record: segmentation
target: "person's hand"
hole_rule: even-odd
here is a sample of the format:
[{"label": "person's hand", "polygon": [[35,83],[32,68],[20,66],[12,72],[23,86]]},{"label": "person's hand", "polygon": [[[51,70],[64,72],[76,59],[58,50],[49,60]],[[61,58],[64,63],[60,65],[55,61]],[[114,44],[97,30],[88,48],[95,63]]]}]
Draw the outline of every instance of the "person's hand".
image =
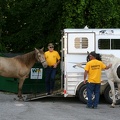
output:
[{"label": "person's hand", "polygon": [[84,84],[86,84],[87,80],[84,80]]},{"label": "person's hand", "polygon": [[109,68],[113,67],[112,66],[112,64],[109,64]]},{"label": "person's hand", "polygon": [[54,64],[53,68],[56,68],[57,67],[57,63],[55,64]]},{"label": "person's hand", "polygon": [[111,68],[112,64],[110,64],[104,69],[107,69]]}]

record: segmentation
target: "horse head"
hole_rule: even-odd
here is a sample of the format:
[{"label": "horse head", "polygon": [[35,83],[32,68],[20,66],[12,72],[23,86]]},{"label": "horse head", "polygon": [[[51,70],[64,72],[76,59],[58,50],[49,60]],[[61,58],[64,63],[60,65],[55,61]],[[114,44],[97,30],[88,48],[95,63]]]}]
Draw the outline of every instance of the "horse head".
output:
[{"label": "horse head", "polygon": [[[101,56],[99,53],[96,53],[96,59],[102,61]],[[87,54],[88,54],[86,59],[88,63],[89,60],[90,62],[89,54],[90,54],[87,50]]]},{"label": "horse head", "polygon": [[37,61],[42,63],[43,67],[46,68],[47,67],[47,63],[45,59],[44,53],[43,49],[45,48],[39,49],[39,50],[35,48],[35,52],[36,58]]}]

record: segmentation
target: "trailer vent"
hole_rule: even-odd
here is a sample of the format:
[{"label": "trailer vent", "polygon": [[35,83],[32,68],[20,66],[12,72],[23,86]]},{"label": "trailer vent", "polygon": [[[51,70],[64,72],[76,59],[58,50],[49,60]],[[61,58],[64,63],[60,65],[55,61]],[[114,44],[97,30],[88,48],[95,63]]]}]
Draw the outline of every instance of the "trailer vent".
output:
[{"label": "trailer vent", "polygon": [[75,37],[74,46],[76,49],[83,49],[88,48],[88,39],[86,37],[82,37],[82,38],[77,37],[76,39]]}]

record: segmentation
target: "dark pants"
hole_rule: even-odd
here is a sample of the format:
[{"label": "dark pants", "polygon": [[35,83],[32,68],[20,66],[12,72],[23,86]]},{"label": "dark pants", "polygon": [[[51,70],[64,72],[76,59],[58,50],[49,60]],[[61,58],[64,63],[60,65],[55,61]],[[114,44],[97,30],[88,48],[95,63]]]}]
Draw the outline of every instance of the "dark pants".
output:
[{"label": "dark pants", "polygon": [[45,79],[46,89],[47,93],[51,93],[49,92],[54,90],[55,78],[56,72],[56,68],[51,67],[47,67],[45,70]]},{"label": "dark pants", "polygon": [[[97,107],[98,103],[99,103],[100,91],[100,84],[91,83],[87,83],[87,93],[88,99],[87,106],[92,107],[92,106]],[[92,100],[92,96],[94,93],[95,97],[94,100]]]}]

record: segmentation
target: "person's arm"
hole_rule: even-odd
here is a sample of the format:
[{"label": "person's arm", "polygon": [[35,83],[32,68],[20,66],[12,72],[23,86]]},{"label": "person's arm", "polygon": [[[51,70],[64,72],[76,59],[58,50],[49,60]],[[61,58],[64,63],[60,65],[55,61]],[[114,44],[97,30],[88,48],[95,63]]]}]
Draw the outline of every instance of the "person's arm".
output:
[{"label": "person's arm", "polygon": [[58,65],[60,62],[60,60],[58,60],[56,64]]},{"label": "person's arm", "polygon": [[86,78],[88,73],[85,69],[84,76],[84,84],[86,84]]},{"label": "person's arm", "polygon": [[60,60],[58,60],[54,66],[55,69],[60,62]]}]

